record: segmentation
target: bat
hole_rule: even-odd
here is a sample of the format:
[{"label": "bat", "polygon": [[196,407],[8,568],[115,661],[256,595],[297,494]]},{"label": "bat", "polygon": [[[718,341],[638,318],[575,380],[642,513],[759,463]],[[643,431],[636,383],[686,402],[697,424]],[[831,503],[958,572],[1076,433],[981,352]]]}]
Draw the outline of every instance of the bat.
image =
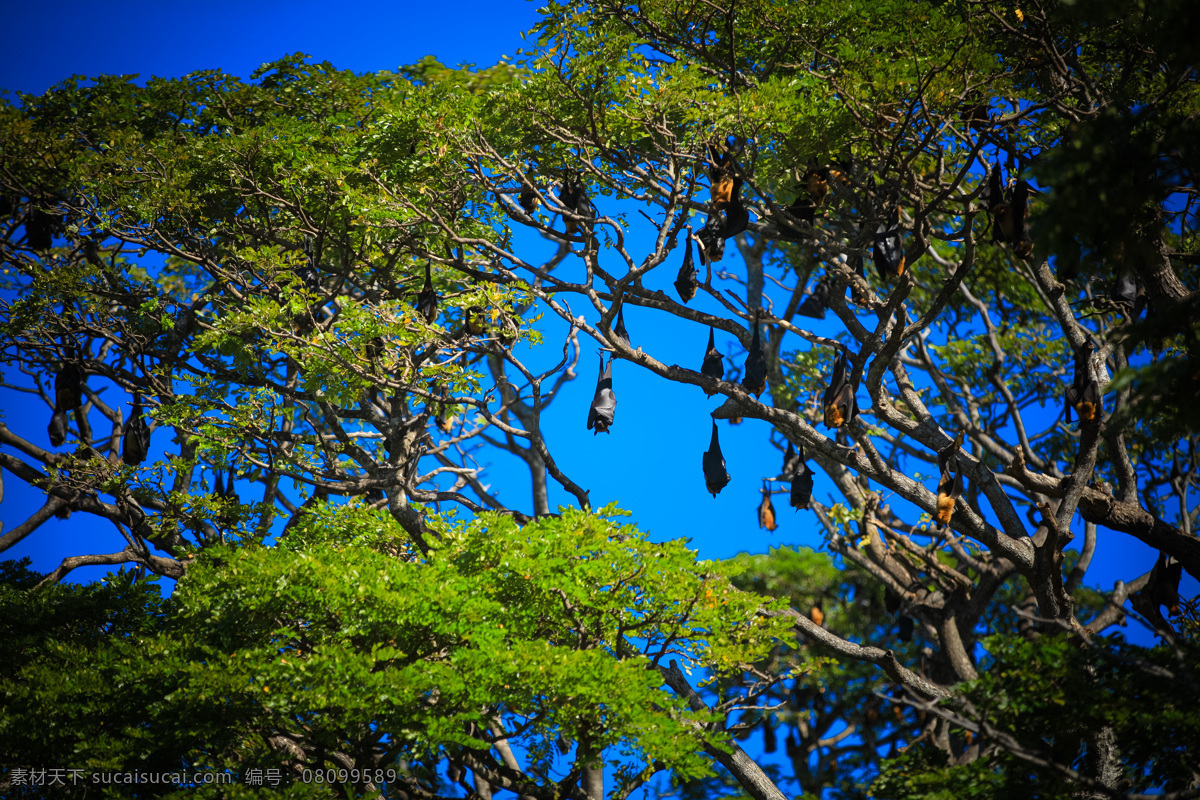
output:
[{"label": "bat", "polygon": [[909,616],[901,616],[898,622],[899,629],[898,630],[900,641],[906,643],[912,640],[915,628],[915,622],[913,618]]},{"label": "bat", "polygon": [[1082,350],[1075,354],[1074,375],[1073,383],[1065,392],[1065,419],[1068,425],[1071,421],[1071,409],[1075,410],[1081,422],[1090,424],[1098,421],[1102,409],[1098,382],[1090,375],[1089,362],[1094,349],[1091,343],[1087,342]]},{"label": "bat", "polygon": [[689,225],[686,229],[684,259],[676,279],[674,285],[683,303],[688,303],[696,294],[698,287],[697,273],[693,265],[692,246],[692,232]]},{"label": "bat", "polygon": [[[856,304],[865,306],[868,301],[868,294],[859,288],[856,282],[851,282],[851,301]],[[854,271],[857,276],[865,280],[866,276],[863,256],[859,253],[855,258],[854,267]]]},{"label": "bat", "polygon": [[721,236],[723,225],[720,215],[710,215],[705,224],[696,236],[700,260],[702,265],[713,263],[722,260],[724,253],[724,240]]},{"label": "bat", "polygon": [[729,167],[729,162],[731,155],[728,140],[724,147],[725,152],[718,156],[714,157],[712,145],[709,146],[709,156],[710,166],[708,175],[710,180],[710,207],[713,212],[720,211],[729,202],[734,190],[734,180]]},{"label": "bat", "polygon": [[818,626],[823,627],[825,616],[821,607],[819,604],[814,604],[810,610],[809,616],[812,622]]},{"label": "bat", "polygon": [[25,219],[26,241],[30,248],[36,251],[42,251],[49,250],[53,244],[53,235],[62,229],[62,218],[36,208],[31,208],[27,213]]},{"label": "bat", "polygon": [[576,175],[570,175],[565,178],[560,195],[560,201],[569,213],[563,215],[564,223],[564,229],[567,234],[575,234],[578,230],[578,221],[572,215],[588,219],[594,217],[595,209],[587,195],[582,181]]},{"label": "bat", "polygon": [[1139,296],[1139,291],[1136,281],[1128,271],[1123,271],[1110,285],[1107,295],[1109,302],[1121,312],[1123,316],[1130,317],[1133,313],[1134,308]]},{"label": "bat", "polygon": [[628,347],[632,348],[624,321],[623,316],[623,311],[624,303],[622,302],[617,314],[616,321],[612,328],[614,338],[621,340]]},{"label": "bat", "polygon": [[770,498],[770,493],[769,482],[764,481],[764,484],[761,490],[762,498],[761,502],[757,510],[758,518],[758,524],[760,529],[765,528],[768,532],[772,532],[777,529],[775,510]]},{"label": "bat", "polygon": [[60,410],[55,410],[52,415],[50,422],[47,429],[51,445],[56,448],[61,446],[65,441],[68,429],[68,416],[66,411]]},{"label": "bat", "polygon": [[937,489],[935,519],[940,529],[945,530],[948,526],[962,492],[961,472],[955,462],[952,475],[949,471],[941,473]]},{"label": "bat", "polygon": [[900,610],[901,604],[901,597],[890,589],[885,589],[884,600],[885,611],[889,614],[895,614]]},{"label": "bat", "polygon": [[83,382],[83,374],[78,365],[71,363],[65,363],[55,379],[55,411],[69,411],[82,406]]},{"label": "bat", "polygon": [[801,449],[801,462],[798,473],[793,474],[790,488],[789,503],[792,508],[798,510],[808,510],[811,506],[811,499],[813,488],[813,476],[812,472],[803,461],[803,453]]},{"label": "bat", "polygon": [[124,464],[131,466],[135,466],[144,462],[147,456],[150,443],[151,431],[142,414],[142,404],[140,394],[135,392],[133,399],[133,409],[128,423],[122,438],[122,446],[121,457]]},{"label": "bat", "polygon": [[758,314],[752,315],[753,334],[752,341],[745,364],[745,376],[740,385],[758,398],[766,387],[767,366],[765,356],[762,350],[760,335],[760,326],[758,322]]},{"label": "bat", "polygon": [[312,236],[306,234],[303,238],[302,250],[305,256],[305,264],[299,268],[295,270],[295,274],[300,278],[305,288],[314,293],[321,290],[321,276],[317,268],[318,260],[317,246]]},{"label": "bat", "polygon": [[534,185],[527,181],[523,181],[521,190],[518,199],[519,204],[526,214],[532,217],[538,206],[538,200]]},{"label": "bat", "polygon": [[713,419],[712,426],[712,434],[709,449],[702,456],[702,466],[707,489],[715,498],[731,479],[725,468],[725,460],[720,449],[717,423]]},{"label": "bat", "polygon": [[1150,579],[1151,597],[1155,607],[1165,606],[1172,617],[1180,614],[1180,606],[1178,589],[1182,573],[1182,564],[1176,558],[1160,551],[1156,562],[1152,570]]},{"label": "bat", "polygon": [[1030,186],[1024,179],[1018,179],[1013,187],[1009,202],[1011,211],[1011,225],[1012,229],[1010,240],[1014,246],[1014,252],[1022,259],[1028,258],[1032,253],[1033,243],[1029,237],[1027,226],[1028,200],[1030,192]]},{"label": "bat", "polygon": [[732,196],[724,212],[725,220],[720,233],[721,239],[729,239],[745,231],[749,221],[749,214],[742,200],[741,193],[743,181],[739,175],[733,179]]},{"label": "bat", "polygon": [[899,209],[894,207],[888,221],[880,224],[877,229],[874,239],[873,254],[874,263],[882,281],[886,281],[890,277],[901,277],[904,273],[906,264],[899,218]]},{"label": "bat", "polygon": [[830,275],[823,275],[816,283],[811,292],[797,307],[797,314],[816,319],[824,319],[828,306],[832,280]]},{"label": "bat", "polygon": [[855,417],[857,413],[854,391],[847,380],[847,360],[845,351],[840,351],[834,363],[832,378],[822,398],[824,421],[827,427],[838,429]]},{"label": "bat", "polygon": [[828,168],[817,168],[815,160],[811,160],[810,165],[803,178],[808,192],[809,198],[815,207],[822,206],[829,193],[829,181],[830,172]]},{"label": "bat", "polygon": [[774,728],[769,719],[764,722],[763,731],[763,749],[765,753],[774,753],[777,748],[777,737]]},{"label": "bat", "polygon": [[425,277],[423,287],[417,297],[416,309],[428,324],[433,324],[437,316],[438,297],[431,281],[430,263],[428,260],[425,266]]},{"label": "bat", "polygon": [[485,320],[483,316],[484,308],[479,305],[469,306],[465,311],[464,326],[467,333],[474,336],[480,336],[485,334],[487,329]]},{"label": "bat", "polygon": [[[701,369],[701,374],[721,381],[724,376],[722,353],[715,348],[714,330],[710,325],[710,335]],[[716,390],[710,391],[704,388],[706,396],[716,395]]]},{"label": "bat", "polygon": [[594,430],[594,435],[603,432],[608,432],[614,420],[616,400],[612,387],[612,357],[605,367],[603,354],[600,354],[600,367],[595,394],[589,410],[587,429]]}]

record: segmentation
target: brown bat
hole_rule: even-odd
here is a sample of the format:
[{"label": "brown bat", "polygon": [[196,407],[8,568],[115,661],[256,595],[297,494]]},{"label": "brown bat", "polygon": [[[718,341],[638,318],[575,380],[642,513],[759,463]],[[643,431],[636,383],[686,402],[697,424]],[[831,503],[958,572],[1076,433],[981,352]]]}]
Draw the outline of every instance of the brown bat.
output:
[{"label": "brown bat", "polygon": [[529,216],[533,215],[537,208],[539,203],[534,185],[528,182],[523,182],[521,191],[519,195],[519,203],[522,208]]},{"label": "brown bat", "polygon": [[847,360],[845,351],[840,351],[834,363],[831,381],[822,398],[822,406],[826,427],[837,429],[853,419],[857,413],[854,391],[849,383],[847,373]]},{"label": "brown bat", "polygon": [[677,276],[674,285],[683,303],[687,303],[695,297],[698,287],[697,274],[693,264],[692,247],[692,231],[690,225],[686,229],[684,259]]},{"label": "brown bat", "polygon": [[742,200],[741,194],[743,179],[739,176],[734,176],[730,199],[724,211],[724,221],[719,234],[722,239],[729,239],[745,231],[749,221],[749,214]]},{"label": "brown bat", "polygon": [[729,202],[733,193],[734,181],[729,162],[732,157],[727,142],[723,153],[719,156],[714,156],[711,145],[709,151],[710,168],[708,174],[710,181],[710,204],[711,212],[717,212],[724,208]]},{"label": "brown bat", "polygon": [[758,322],[758,314],[753,314],[752,319],[753,333],[751,346],[749,350],[745,364],[745,376],[740,385],[758,398],[766,388],[767,364],[761,345],[760,332],[760,326]]},{"label": "brown bat", "polygon": [[478,305],[469,306],[465,311],[464,327],[468,334],[475,336],[480,336],[486,333],[487,327],[483,307]]},{"label": "brown bat", "polygon": [[942,472],[937,489],[935,519],[940,529],[945,530],[949,524],[962,491],[961,473],[956,461],[952,472]]},{"label": "brown bat", "polygon": [[715,498],[732,479],[726,470],[724,457],[720,449],[717,424],[713,419],[712,432],[709,449],[702,456],[702,466],[707,489]]},{"label": "brown bat", "polygon": [[1072,386],[1068,388],[1065,394],[1065,419],[1068,425],[1071,421],[1071,410],[1074,409],[1082,423],[1093,424],[1099,421],[1102,409],[1099,386],[1096,380],[1090,374],[1089,363],[1095,347],[1088,341],[1082,350],[1075,354],[1074,375]]},{"label": "brown bat", "polygon": [[757,510],[758,516],[758,524],[760,529],[765,528],[768,532],[772,532],[777,529],[776,518],[776,513],[770,497],[770,483],[765,481],[761,490],[762,498],[761,502]]},{"label": "brown bat", "polygon": [[815,208],[822,206],[829,193],[829,185],[830,171],[829,167],[821,168],[817,167],[815,159],[810,161],[810,165],[803,177],[804,182],[810,200]]},{"label": "brown bat", "polygon": [[[720,351],[715,348],[714,330],[710,325],[710,335],[701,369],[701,374],[711,377],[717,380],[722,380],[724,375],[723,364],[723,358]],[[712,396],[716,391],[709,391],[706,387],[704,390],[707,396]]]},{"label": "brown bat", "polygon": [[425,270],[424,286],[417,297],[416,307],[418,311],[428,324],[433,324],[437,317],[438,297],[431,281],[430,262],[426,261]]}]

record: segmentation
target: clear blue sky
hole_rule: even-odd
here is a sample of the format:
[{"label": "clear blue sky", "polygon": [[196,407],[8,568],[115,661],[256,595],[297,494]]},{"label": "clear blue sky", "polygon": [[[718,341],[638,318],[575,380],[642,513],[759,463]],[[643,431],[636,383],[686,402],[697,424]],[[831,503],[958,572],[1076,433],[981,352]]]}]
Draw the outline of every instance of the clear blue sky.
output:
[{"label": "clear blue sky", "polygon": [[[391,70],[432,53],[445,64],[491,64],[523,44],[518,34],[536,24],[538,1],[494,0],[485,4],[472,1],[452,3],[354,3],[274,2],[217,4],[141,2],[14,4],[4,12],[9,37],[0,52],[0,89],[40,93],[69,75],[126,74],[175,77],[197,70],[215,68],[245,76],[264,62],[298,51],[355,71]],[[625,362],[614,365],[618,415],[611,434],[595,437],[583,428],[596,370],[595,344],[587,340],[578,380],[565,392],[546,419],[549,440],[564,468],[591,492],[596,506],[617,499],[635,514],[632,520],[659,538],[690,537],[704,557],[726,557],[739,551],[764,552],[774,543],[820,544],[812,512],[793,513],[782,496],[776,498],[782,526],[773,536],[757,528],[755,514],[761,477],[779,471],[779,453],[767,445],[768,426],[751,420],[736,428],[721,422],[722,445],[734,480],[716,500],[705,493],[699,460],[709,441],[709,412],[719,404],[694,388],[669,385]],[[63,555],[118,550],[124,545],[105,523],[77,518],[65,523],[55,520],[0,558],[34,556],[36,569],[51,570]],[[708,330],[638,308],[625,314],[635,346],[646,343],[661,361],[698,367]],[[1102,530],[1099,556],[1087,582],[1110,590],[1114,580],[1132,578],[1151,565],[1154,554],[1128,536]],[[8,475],[0,519],[11,528],[44,499]],[[528,479],[523,466],[510,472],[505,456],[497,456],[489,483],[518,492],[509,496],[519,507],[528,508]],[[648,277],[646,285],[672,293],[676,257]],[[3,398],[6,421],[17,427],[18,407],[10,393]],[[831,336],[841,328],[832,315],[815,330]],[[722,266],[738,273],[740,264],[732,246]],[[38,407],[33,411],[39,436],[50,411]],[[827,490],[818,482],[816,496],[828,503]],[[558,492],[551,502],[568,502],[565,493]],[[80,570],[83,579],[97,572]]]}]

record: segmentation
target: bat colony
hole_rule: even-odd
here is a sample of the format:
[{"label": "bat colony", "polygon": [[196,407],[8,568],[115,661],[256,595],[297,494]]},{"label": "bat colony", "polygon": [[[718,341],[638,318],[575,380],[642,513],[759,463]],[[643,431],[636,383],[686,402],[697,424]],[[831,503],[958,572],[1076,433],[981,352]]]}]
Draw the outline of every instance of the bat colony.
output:
[{"label": "bat colony", "polygon": [[[696,233],[691,226],[683,226],[683,259],[673,286],[684,305],[693,300],[702,286],[711,291],[707,278],[702,285],[693,258],[693,242],[702,267],[723,259],[725,242],[747,230],[750,216],[743,199],[745,177],[737,166],[742,144],[734,137],[710,147],[704,160],[710,188],[707,218]],[[1030,257],[1033,247],[1027,224],[1029,200],[1034,191],[1025,180],[1011,176],[1005,184],[999,163],[989,169],[979,200],[988,215],[994,244],[1008,245],[1021,259]],[[564,173],[556,199],[535,177],[530,163],[520,178],[516,204],[530,222],[542,203],[556,200],[565,234],[589,240],[596,211],[579,174]],[[855,387],[864,365],[850,363],[854,353],[838,348],[820,404],[820,418],[845,444],[845,430],[858,416]],[[764,478],[757,513],[758,526],[772,532],[778,527],[771,486],[774,481],[789,483],[789,505],[796,510],[811,508],[814,477],[802,449],[789,440],[778,478]],[[54,378],[54,408],[47,430],[52,447],[62,447],[69,433],[70,414],[83,406],[85,383],[80,354],[65,342],[60,366]],[[833,188],[851,185],[848,163],[822,166],[811,160],[798,185],[796,198],[783,211],[792,218],[812,226],[829,202]],[[1074,354],[1074,379],[1065,392],[1064,417],[1070,424],[1073,412],[1082,425],[1097,425],[1103,419],[1100,386],[1092,371],[1093,346],[1088,342]],[[964,489],[958,453],[965,436],[961,430],[951,444],[938,453],[939,474],[931,510],[934,523],[942,529],[949,528]],[[892,205],[873,234],[872,259],[883,283],[904,277],[907,266],[900,206]],[[753,309],[747,316],[752,331],[739,387],[758,398],[768,389],[769,363],[763,340],[763,312]],[[461,335],[477,337],[492,335],[506,348],[517,336],[517,324],[499,309],[473,305],[465,307]],[[601,353],[595,392],[587,415],[587,430],[610,433],[617,403],[613,387],[613,355],[606,361]],[[134,394],[131,413],[121,438],[121,462],[132,467],[142,464],[149,455],[152,431],[142,412],[146,406],[139,392]],[[1148,304],[1132,275],[1123,273],[1114,280],[1102,301],[1103,307],[1135,319]],[[714,418],[708,450],[701,457],[706,489],[715,496],[730,482]],[[24,217],[28,245],[37,250],[47,250],[62,227],[62,220],[34,207]],[[817,280],[795,311],[802,316],[824,320],[837,282],[828,271]],[[700,386],[708,397],[716,394],[725,375],[724,358],[717,348],[712,325],[700,368]],[[431,261],[426,261],[421,289],[409,300],[420,319],[432,325],[439,316],[439,296],[433,280]],[[306,263],[295,271],[309,292],[321,291],[320,240],[306,235],[302,247]],[[1171,588],[1179,583],[1179,563],[1162,555],[1154,585],[1168,608],[1179,603]],[[610,336],[631,348],[620,297]],[[214,477],[217,494],[225,498],[233,496],[233,472],[224,485],[220,470]],[[852,260],[855,277],[866,279],[861,252]],[[444,402],[435,422],[444,431],[450,431]],[[851,282],[852,302],[865,305],[864,291]]]}]

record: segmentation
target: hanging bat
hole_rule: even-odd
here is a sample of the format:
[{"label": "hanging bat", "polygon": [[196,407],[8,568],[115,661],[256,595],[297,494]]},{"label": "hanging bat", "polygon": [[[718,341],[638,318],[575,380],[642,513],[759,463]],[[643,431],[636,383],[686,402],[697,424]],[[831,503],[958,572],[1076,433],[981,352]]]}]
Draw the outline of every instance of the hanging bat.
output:
[{"label": "hanging bat", "polygon": [[1014,184],[1009,202],[1011,211],[1011,241],[1014,246],[1014,252],[1022,259],[1028,258],[1032,254],[1033,244],[1029,236],[1027,228],[1028,200],[1031,191],[1028,183],[1022,179],[1018,179]]},{"label": "hanging bat", "polygon": [[717,422],[713,419],[710,447],[702,456],[702,466],[707,489],[715,498],[731,479],[725,468],[725,460],[719,446]]},{"label": "hanging bat", "polygon": [[302,251],[305,257],[304,265],[296,269],[295,273],[301,280],[306,289],[314,293],[321,290],[321,277],[317,266],[319,262],[319,243],[310,235],[306,234],[303,238]]},{"label": "hanging bat", "polygon": [[1150,583],[1151,597],[1155,607],[1165,606],[1172,617],[1180,613],[1179,595],[1178,589],[1182,573],[1182,563],[1173,557],[1161,551],[1151,572]]},{"label": "hanging bat", "polygon": [[724,212],[725,216],[725,221],[721,229],[720,235],[721,239],[729,239],[745,231],[749,221],[749,214],[743,202],[741,195],[743,180],[739,175],[733,179],[731,198]]},{"label": "hanging bat", "polygon": [[774,753],[777,748],[777,737],[775,733],[774,728],[770,720],[764,721],[763,732],[763,749],[765,753]]},{"label": "hanging bat", "polygon": [[797,314],[816,319],[824,319],[828,306],[832,281],[831,276],[825,274],[817,281],[811,292],[797,307]]},{"label": "hanging bat", "polygon": [[817,168],[815,159],[811,159],[810,164],[803,178],[810,200],[815,208],[822,206],[829,193],[829,185],[830,171],[829,167]]},{"label": "hanging bat", "polygon": [[998,206],[1006,204],[1000,166],[999,162],[990,168],[987,183],[979,198],[989,213],[993,213]]},{"label": "hanging bat", "polygon": [[[701,374],[721,381],[724,376],[722,353],[715,348],[714,330],[710,325],[710,335],[701,369]],[[710,391],[704,388],[706,396],[716,395],[716,390]]]},{"label": "hanging bat", "polygon": [[614,337],[624,342],[625,346],[632,348],[624,321],[623,316],[623,311],[624,303],[622,302],[617,314],[617,317],[612,329]]},{"label": "hanging bat", "polygon": [[813,476],[812,472],[803,461],[803,452],[801,449],[799,473],[793,473],[790,486],[789,503],[792,508],[798,510],[808,510],[811,506],[811,500],[813,488]]},{"label": "hanging bat", "polygon": [[52,415],[50,422],[47,429],[51,445],[56,448],[61,446],[65,441],[68,430],[68,416],[66,411],[60,410],[55,410]]},{"label": "hanging bat", "polygon": [[816,205],[808,198],[805,192],[802,189],[801,192],[787,209],[787,211],[799,220],[812,224],[815,222]]},{"label": "hanging bat", "polygon": [[809,617],[813,623],[820,627],[824,627],[825,616],[820,604],[814,604],[810,610]]},{"label": "hanging bat", "polygon": [[144,462],[147,456],[150,443],[151,432],[142,414],[142,404],[140,394],[135,392],[133,399],[133,408],[131,415],[122,438],[122,446],[121,457],[124,464],[131,466],[135,466]]},{"label": "hanging bat", "polygon": [[[523,180],[521,190],[518,199],[519,204],[526,214],[532,217],[537,208],[539,203],[533,183],[527,180]],[[527,167],[527,172],[529,171],[529,167]]]},{"label": "hanging bat", "polygon": [[710,181],[710,207],[713,212],[720,211],[730,201],[734,188],[734,180],[729,165],[731,154],[728,141],[726,141],[723,154],[714,157],[713,148],[709,146],[709,156],[710,166],[708,174]]},{"label": "hanging bat", "polygon": [[1091,424],[1098,421],[1102,409],[1098,382],[1091,375],[1089,368],[1090,359],[1094,349],[1091,343],[1087,342],[1082,350],[1075,355],[1074,376],[1073,382],[1065,394],[1065,419],[1068,425],[1071,421],[1071,409],[1075,410],[1081,422]]},{"label": "hanging bat", "polygon": [[83,374],[78,365],[69,362],[64,364],[55,379],[55,411],[69,411],[82,406],[83,384]]},{"label": "hanging bat", "polygon": [[464,328],[468,334],[475,336],[481,336],[485,334],[487,330],[486,322],[483,315],[484,311],[483,307],[479,305],[474,305],[466,308],[464,322]]},{"label": "hanging bat", "polygon": [[698,287],[697,273],[693,265],[692,248],[692,231],[690,225],[686,229],[684,259],[677,276],[674,285],[683,303],[688,303],[696,294]]},{"label": "hanging bat", "polygon": [[26,240],[29,247],[36,251],[47,251],[53,246],[53,235],[61,231],[62,225],[62,218],[36,208],[32,208],[26,213],[25,222]]},{"label": "hanging bat", "polygon": [[[863,306],[867,305],[868,299],[868,293],[858,287],[857,282],[850,282],[851,294],[851,302]],[[865,280],[866,276],[863,256],[859,254],[855,257],[854,266],[854,271],[857,276]]]},{"label": "hanging bat", "polygon": [[595,394],[589,410],[587,429],[594,430],[594,435],[600,432],[608,432],[614,420],[616,400],[612,387],[612,357],[605,367],[603,353],[600,358],[600,367]]},{"label": "hanging bat", "polygon": [[417,296],[416,309],[428,324],[433,324],[437,316],[438,297],[431,281],[430,264],[428,260],[425,266],[425,276],[423,288]]},{"label": "hanging bat", "polygon": [[571,215],[581,217],[585,220],[590,219],[594,216],[595,209],[587,195],[582,181],[576,175],[570,175],[565,178],[560,195],[561,204],[571,213],[563,215],[564,223],[564,229],[567,234],[575,234],[578,230],[578,220]]},{"label": "hanging bat", "polygon": [[760,331],[757,313],[752,316],[753,333],[751,346],[745,364],[745,376],[741,383],[742,387],[757,397],[766,389],[767,363],[761,346]]},{"label": "hanging bat", "polygon": [[838,429],[855,417],[857,413],[854,391],[849,383],[847,375],[847,360],[845,351],[839,351],[834,363],[831,381],[822,398],[824,421],[827,427]]},{"label": "hanging bat", "polygon": [[787,451],[784,454],[782,467],[780,475],[783,480],[792,480],[802,467],[803,463],[802,455],[798,455],[793,444],[789,439]]},{"label": "hanging bat", "polygon": [[700,260],[702,265],[710,264],[722,260],[724,253],[724,239],[720,236],[723,225],[720,214],[708,216],[705,224],[695,238],[697,243]]},{"label": "hanging bat", "polygon": [[900,642],[907,643],[912,640],[915,628],[915,620],[909,616],[901,616],[898,621],[898,631]]},{"label": "hanging bat", "polygon": [[765,528],[768,532],[772,532],[777,529],[775,509],[771,501],[769,483],[765,481],[761,490],[762,498],[761,502],[757,510],[759,529]]},{"label": "hanging bat", "polygon": [[935,519],[940,529],[945,530],[949,524],[962,491],[961,473],[956,462],[952,474],[948,472],[942,472],[937,489]]},{"label": "hanging bat", "polygon": [[879,225],[874,238],[873,257],[876,268],[879,273],[881,281],[887,281],[889,277],[899,277],[903,275],[905,270],[905,256],[899,218],[899,208],[893,208],[889,220]]},{"label": "hanging bat", "polygon": [[1133,315],[1135,304],[1138,300],[1139,294],[1137,283],[1128,270],[1122,270],[1121,274],[1113,281],[1108,290],[1107,299],[1111,305],[1127,318]]}]

